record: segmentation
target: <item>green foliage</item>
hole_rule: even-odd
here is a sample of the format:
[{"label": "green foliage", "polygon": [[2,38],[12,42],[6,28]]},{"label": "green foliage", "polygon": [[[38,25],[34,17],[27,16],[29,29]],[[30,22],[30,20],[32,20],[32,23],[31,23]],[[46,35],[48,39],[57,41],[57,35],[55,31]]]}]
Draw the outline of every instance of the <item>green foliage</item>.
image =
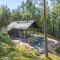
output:
[{"label": "green foliage", "polygon": [[45,58],[47,60],[60,60],[60,56],[59,58],[57,55],[54,54],[50,54],[49,52],[49,59]]},{"label": "green foliage", "polygon": [[[5,42],[4,36],[5,38],[6,37],[8,36],[3,33],[1,32],[0,31],[0,36],[2,36],[3,34],[4,37],[2,37],[2,40],[0,40],[0,60],[43,60],[47,59],[45,58],[42,59],[40,53],[35,49],[31,49],[31,50],[24,45],[25,44],[21,45],[18,43],[13,45],[9,44],[13,42],[8,42],[10,43],[7,42],[9,40],[11,41],[11,39],[6,39],[6,40]],[[51,54],[49,54],[49,58],[53,60],[56,60],[54,59],[58,60],[57,59],[60,60],[60,58],[58,56]],[[58,50],[57,48],[57,52],[59,52],[60,51],[60,47]],[[10,37],[8,37],[8,38],[9,38]]]},{"label": "green foliage", "polygon": [[[35,20],[36,23],[37,23],[37,25],[40,29],[39,30],[40,32],[43,32],[44,29],[43,26],[44,26],[44,20],[43,19],[44,19],[43,12],[44,10],[43,10],[42,4],[43,4],[43,2],[41,2],[42,3],[37,5],[37,8],[35,3],[39,3],[37,1],[34,1],[34,3],[29,0],[26,0],[26,2],[22,1],[22,4],[15,9],[14,9],[11,12],[10,9],[7,6],[2,5],[0,6],[0,28],[2,28],[2,27],[6,27],[9,23],[13,21],[27,20],[28,21],[28,20]],[[48,6],[49,4],[47,3],[47,15],[49,15],[47,16],[47,30],[49,35],[57,37],[57,38],[60,38],[60,0],[54,0],[54,1],[53,0],[50,0],[51,2],[52,3],[50,7]],[[48,2],[46,1],[46,2]],[[54,3],[56,3],[54,4]],[[52,8],[51,7],[52,6]],[[40,0],[41,1],[41,0]],[[50,8],[51,8],[51,9]]]},{"label": "green foliage", "polygon": [[9,23],[11,14],[10,11],[10,10],[11,9],[7,8],[7,6],[1,5],[0,8],[0,27],[1,29],[4,25],[5,28]]},{"label": "green foliage", "polygon": [[9,35],[5,35],[5,33],[0,32],[0,60],[41,60],[39,59],[43,60],[40,58],[40,55],[37,50],[33,49],[34,50],[29,50],[29,48],[25,48],[27,47],[25,45],[21,46],[20,47],[19,43],[13,45],[12,43],[11,45],[12,41],[11,43],[12,40],[7,36]]},{"label": "green foliage", "polygon": [[9,39],[9,37],[6,33],[0,32],[0,41],[5,43],[8,44],[12,44],[12,41],[10,37]]},{"label": "green foliage", "polygon": [[2,42],[0,42],[0,57],[7,56],[8,52],[8,50],[10,46]]},{"label": "green foliage", "polygon": [[56,47],[56,51],[59,55],[60,53],[60,47],[58,47],[57,49]]}]

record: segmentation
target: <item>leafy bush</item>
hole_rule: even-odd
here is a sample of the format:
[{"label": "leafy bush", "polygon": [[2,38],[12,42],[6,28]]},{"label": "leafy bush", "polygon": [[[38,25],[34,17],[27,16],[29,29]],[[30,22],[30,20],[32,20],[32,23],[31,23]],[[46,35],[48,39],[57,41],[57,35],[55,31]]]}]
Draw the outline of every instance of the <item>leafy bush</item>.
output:
[{"label": "leafy bush", "polygon": [[60,47],[56,48],[56,50],[55,51],[60,54]]},{"label": "leafy bush", "polygon": [[[40,57],[40,54],[39,56],[34,53],[37,53],[37,51],[33,51],[35,50],[29,52],[28,50],[26,51],[21,50],[23,49],[19,50],[21,49],[17,49],[13,46],[11,46],[2,42],[0,42],[0,60],[37,60],[41,59],[42,60]],[[20,48],[20,47],[19,46],[19,48]]]},{"label": "leafy bush", "polygon": [[10,37],[5,33],[1,32],[0,33],[0,41],[5,43],[8,44],[13,44]]}]

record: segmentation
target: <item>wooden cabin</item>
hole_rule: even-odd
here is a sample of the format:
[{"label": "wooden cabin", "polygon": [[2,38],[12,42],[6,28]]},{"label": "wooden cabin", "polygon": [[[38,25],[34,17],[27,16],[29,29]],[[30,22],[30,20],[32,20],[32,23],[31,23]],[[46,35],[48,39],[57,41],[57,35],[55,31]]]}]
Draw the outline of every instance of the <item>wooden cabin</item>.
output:
[{"label": "wooden cabin", "polygon": [[32,35],[37,29],[37,23],[36,25],[35,21],[31,20],[33,21],[17,21],[10,23],[7,27],[8,34],[12,37],[15,37],[20,38],[32,36]]}]

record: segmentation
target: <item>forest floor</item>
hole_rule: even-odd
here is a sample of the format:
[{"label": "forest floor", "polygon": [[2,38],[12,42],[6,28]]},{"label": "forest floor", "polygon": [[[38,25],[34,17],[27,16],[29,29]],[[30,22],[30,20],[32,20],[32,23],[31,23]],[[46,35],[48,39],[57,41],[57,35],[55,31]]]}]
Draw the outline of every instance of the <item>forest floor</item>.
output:
[{"label": "forest floor", "polygon": [[[55,40],[57,39],[49,38],[50,37],[46,38],[49,40],[47,41],[51,41],[55,43],[56,44],[60,41]],[[39,35],[35,34],[34,36],[36,37],[40,37],[44,38],[44,35]]]},{"label": "forest floor", "polygon": [[[49,51],[56,52],[54,50],[55,49],[54,47],[55,47],[56,44],[58,44],[58,41],[54,39],[51,38],[48,38],[48,49],[49,49]],[[25,44],[26,46],[29,46],[29,43],[25,43],[25,41],[29,41],[28,39],[23,40],[23,42],[21,41],[21,39],[15,39],[13,40],[15,43]],[[39,35],[37,36],[37,35],[34,35],[35,37],[42,37],[43,38],[44,36],[43,35]],[[33,47],[33,46],[30,46],[30,47]],[[26,44],[27,44],[27,45]],[[54,49],[53,48],[54,48]],[[52,50],[53,50],[53,51]]]},{"label": "forest floor", "polygon": [[[57,55],[54,49],[55,44],[58,44],[58,41],[54,39],[50,38],[46,38],[48,39],[48,48],[50,52],[48,53],[52,52],[51,53],[55,54],[54,53]],[[33,49],[35,48],[28,43],[25,43],[20,40],[21,39],[17,39],[12,41],[15,42],[13,43],[20,44],[22,47],[23,45],[28,49],[30,50]],[[41,54],[41,57],[44,58],[45,57],[45,53]],[[45,37],[42,35],[38,35],[38,37]],[[33,35],[36,36],[37,38],[37,35]]]}]

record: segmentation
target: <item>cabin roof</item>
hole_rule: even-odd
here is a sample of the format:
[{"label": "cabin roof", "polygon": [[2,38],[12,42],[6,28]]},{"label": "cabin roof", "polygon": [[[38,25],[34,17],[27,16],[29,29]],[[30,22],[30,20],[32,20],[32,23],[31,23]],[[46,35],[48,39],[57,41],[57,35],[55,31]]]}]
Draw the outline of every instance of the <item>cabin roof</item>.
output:
[{"label": "cabin roof", "polygon": [[10,23],[7,27],[7,31],[11,30],[12,29],[26,29],[30,27],[34,22],[34,20],[30,20],[32,21],[17,21]]}]

